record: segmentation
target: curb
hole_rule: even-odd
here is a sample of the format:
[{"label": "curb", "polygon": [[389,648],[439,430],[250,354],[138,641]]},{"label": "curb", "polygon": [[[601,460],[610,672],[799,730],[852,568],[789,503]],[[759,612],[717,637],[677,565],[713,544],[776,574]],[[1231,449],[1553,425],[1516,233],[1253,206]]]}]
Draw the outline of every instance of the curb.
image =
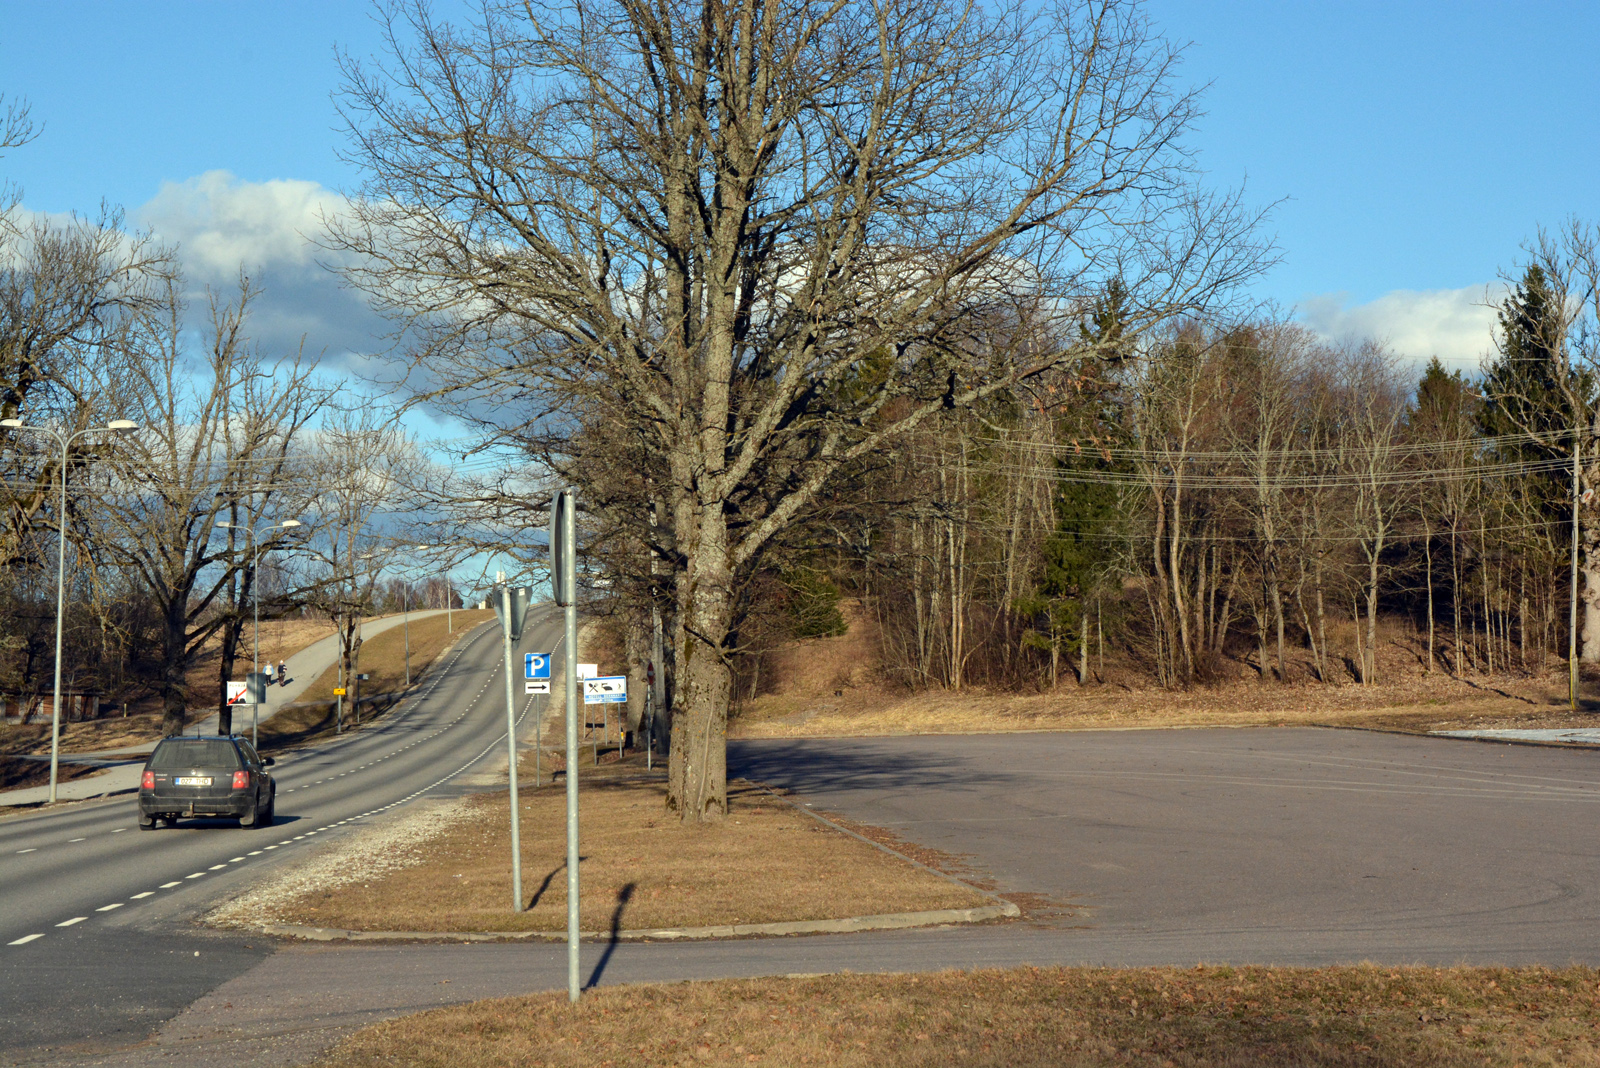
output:
[{"label": "curb", "polygon": [[[850,917],[839,919],[674,928],[624,930],[614,932],[586,931],[579,933],[584,941],[667,941],[841,933],[974,923],[1021,916],[1021,908],[1007,900],[999,904],[967,909],[950,909]],[[477,932],[358,931],[287,924],[266,924],[261,927],[262,934],[312,941],[442,941],[465,942],[534,941],[564,942],[567,935],[563,931]]]},{"label": "curb", "polygon": [[1319,723],[1305,725],[1317,729],[1359,731],[1408,737],[1460,742],[1569,750],[1600,749],[1600,743],[1589,741],[1542,740],[1536,739],[1459,735],[1417,731],[1395,728]]}]

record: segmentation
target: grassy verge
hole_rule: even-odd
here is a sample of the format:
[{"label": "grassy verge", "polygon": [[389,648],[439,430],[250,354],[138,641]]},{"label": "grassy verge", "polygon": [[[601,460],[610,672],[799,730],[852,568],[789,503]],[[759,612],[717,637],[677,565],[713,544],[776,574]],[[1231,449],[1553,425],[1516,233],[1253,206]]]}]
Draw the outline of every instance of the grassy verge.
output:
[{"label": "grassy verge", "polygon": [[[337,723],[334,689],[337,684],[337,665],[331,666],[311,683],[296,702],[280,711],[260,726],[260,742],[263,749],[301,744],[334,734]],[[371,675],[361,686],[362,696],[389,695],[390,699],[363,704],[358,713],[349,706],[344,709],[346,727],[379,718],[405,690],[406,628],[397,625],[363,642],[357,670]],[[411,676],[414,684],[430,668],[435,660],[464,634],[493,616],[492,612],[460,610],[453,613],[453,630],[447,628],[452,619],[444,614],[411,621],[409,628]]]},{"label": "grassy verge", "polygon": [[600,989],[571,1006],[563,994],[500,999],[441,1009],[376,1025],[345,1040],[322,1064],[339,1068],[399,1064],[461,1068],[603,1065],[936,1066],[1227,1066],[1231,1068],[1600,1065],[1597,973],[1592,969],[1394,969],[1362,966],[1320,969],[1218,968],[1125,970],[1054,968],[707,982]]},{"label": "grassy verge", "polygon": [[[685,826],[664,809],[665,783],[636,767],[611,765],[598,770],[581,766],[582,926],[596,930],[775,922],[984,905],[988,898],[836,832],[748,786],[730,788],[730,818],[714,826]],[[509,804],[504,791],[469,797],[470,816],[421,847],[410,866],[354,885],[302,894],[273,909],[277,921],[366,930],[455,931],[562,930],[566,919],[565,783],[521,793],[525,912],[510,911]]]},{"label": "grassy verge", "polygon": [[[124,717],[116,715],[96,720],[61,724],[61,751],[65,753],[88,752],[140,744],[160,737],[161,714],[145,713]],[[0,756],[31,753],[46,754],[50,751],[51,725],[47,718],[43,722],[0,726]]]},{"label": "grassy verge", "polygon": [[[50,764],[45,761],[0,757],[0,789],[9,790],[48,785],[50,777]],[[58,783],[86,777],[107,770],[101,767],[66,763],[58,763]]]},{"label": "grassy verge", "polygon": [[[414,682],[450,644],[475,627],[495,617],[492,611],[458,610],[448,616],[443,614],[410,620],[409,625],[397,624],[377,635],[362,642],[357,671],[369,674],[371,678],[362,684],[362,693],[370,695],[399,691],[404,688],[406,633],[409,629],[411,676]],[[338,665],[332,665],[303,691],[302,702],[332,701],[338,681]],[[453,616],[453,632],[446,629]]]},{"label": "grassy verge", "polygon": [[931,692],[908,695],[868,684],[822,694],[794,693],[766,696],[738,710],[729,731],[735,737],[786,737],[1188,727],[1332,725],[1423,732],[1437,730],[1600,725],[1600,703],[1589,701],[1578,714],[1567,709],[1564,678],[1454,679],[1441,673],[1369,687],[1238,683],[1176,691],[1115,686],[1065,687],[1053,693]]}]

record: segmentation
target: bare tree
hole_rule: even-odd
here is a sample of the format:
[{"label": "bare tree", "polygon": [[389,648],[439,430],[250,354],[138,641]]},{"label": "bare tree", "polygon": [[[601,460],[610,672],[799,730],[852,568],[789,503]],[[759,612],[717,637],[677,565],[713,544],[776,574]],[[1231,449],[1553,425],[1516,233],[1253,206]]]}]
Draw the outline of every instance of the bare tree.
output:
[{"label": "bare tree", "polygon": [[638,434],[647,447],[667,521],[649,528],[642,500],[631,518],[664,562],[676,610],[677,694],[669,799],[686,820],[717,819],[726,811],[724,743],[736,592],[778,533],[805,515],[840,469],[943,411],[969,405],[1087,353],[1065,332],[1047,349],[1013,325],[1077,308],[1112,274],[1124,280],[1130,329],[1200,308],[1259,269],[1263,256],[1237,198],[1200,195],[1179,142],[1195,113],[1195,97],[1174,84],[1178,55],[1132,3],[1064,1],[1050,5],[774,0],[572,0],[558,7],[491,1],[471,29],[436,24],[423,3],[406,4],[385,69],[347,65],[354,156],[370,177],[340,242],[363,256],[350,275],[410,331],[418,396],[518,442],[559,473],[573,466],[571,428],[599,422]]},{"label": "bare tree", "polygon": [[382,567],[395,550],[396,543],[384,524],[407,480],[405,469],[417,466],[402,431],[391,423],[391,414],[366,405],[355,410],[330,413],[319,431],[319,461],[316,474],[317,493],[307,518],[314,532],[307,543],[316,558],[318,586],[315,603],[333,621],[339,638],[341,677],[348,696],[346,704],[359,722],[361,625],[373,613]]},{"label": "bare tree", "polygon": [[312,366],[292,358],[270,365],[249,346],[245,325],[252,292],[245,282],[231,304],[213,297],[202,360],[192,360],[185,337],[184,308],[174,279],[160,314],[145,312],[126,341],[128,353],[117,377],[103,384],[122,398],[125,413],[142,427],[111,453],[95,490],[93,542],[106,561],[134,576],[155,607],[158,620],[154,654],[165,734],[182,732],[190,697],[186,675],[199,650],[231,621],[237,623],[240,605],[227,602],[228,590],[253,561],[244,538],[217,538],[219,520],[253,525],[271,510],[279,516],[292,516],[305,506],[305,470],[295,446],[326,395],[311,382]]}]

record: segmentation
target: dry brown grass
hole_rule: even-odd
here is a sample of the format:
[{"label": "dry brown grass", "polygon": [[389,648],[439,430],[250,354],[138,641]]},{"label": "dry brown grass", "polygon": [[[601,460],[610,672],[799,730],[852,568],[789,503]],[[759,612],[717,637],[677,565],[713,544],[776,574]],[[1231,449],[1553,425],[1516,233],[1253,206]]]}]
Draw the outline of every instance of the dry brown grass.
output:
[{"label": "dry brown grass", "polygon": [[[422,675],[438,655],[471,629],[495,617],[491,610],[460,610],[453,613],[453,633],[447,630],[448,616],[441,615],[411,620],[409,624],[411,675],[414,683]],[[404,690],[406,625],[398,624],[362,643],[356,671],[370,674],[370,679],[360,685],[364,695],[372,695]],[[303,692],[300,700],[304,702],[331,701],[338,678],[338,665],[332,665]]]},{"label": "dry brown grass", "polygon": [[[582,874],[581,923],[588,930],[655,928],[836,918],[867,914],[980,906],[990,899],[834,831],[754,788],[733,784],[728,820],[713,826],[685,826],[664,808],[664,782],[633,767],[580,768]],[[531,907],[524,913],[510,912],[509,807],[505,792],[473,797],[473,817],[425,846],[421,863],[362,885],[309,894],[277,914],[287,922],[365,930],[462,931],[562,930],[566,923],[565,783],[521,793],[524,888]]]},{"label": "dry brown grass", "polygon": [[[50,767],[49,762],[0,757],[0,789],[9,790],[48,785],[50,777]],[[100,767],[58,762],[58,783],[87,777],[106,770]]]},{"label": "dry brown grass", "polygon": [[322,1064],[330,1068],[404,1064],[421,1068],[638,1065],[781,1066],[1028,1068],[1117,1065],[1252,1068],[1600,1065],[1595,969],[1395,969],[1361,966],[1320,969],[1198,967],[1138,970],[1055,968],[723,981],[601,988],[572,1006],[563,993],[490,1000],[409,1016],[364,1029],[338,1046]]},{"label": "dry brown grass", "polygon": [[[336,731],[338,720],[333,691],[337,681],[337,665],[333,665],[311,683],[296,703],[281,710],[260,726],[260,744],[263,749],[302,744],[330,736]],[[401,627],[394,627],[363,642],[357,669],[372,677],[361,685],[360,696],[390,695],[391,700],[363,705],[358,714],[346,703],[343,722],[347,728],[379,719],[405,691],[405,633]],[[448,616],[438,616],[412,621],[410,626],[411,674],[414,685],[441,654],[470,630],[493,616],[492,611],[463,610],[454,612],[454,631],[447,630]]]},{"label": "dry brown grass", "polygon": [[[914,693],[883,684],[877,660],[875,624],[856,607],[848,605],[851,629],[845,636],[791,643],[772,654],[774,691],[737,707],[729,730],[734,737],[791,737],[1211,726],[1339,725],[1420,731],[1470,728],[1600,726],[1600,701],[1590,699],[1576,715],[1567,708],[1564,666],[1540,672],[1454,678],[1442,669],[1424,673],[1425,656],[1411,632],[1391,624],[1380,627],[1382,683],[1367,688],[1347,681],[1324,685],[1311,680],[1304,665],[1291,670],[1291,683],[1261,682],[1253,670],[1234,664],[1245,675],[1181,690],[1165,690],[1112,670],[1110,683],[1079,687],[1068,681],[1052,692],[996,692],[977,687],[958,693],[936,690]],[[1343,634],[1353,643],[1354,626],[1335,622],[1329,644]],[[1590,677],[1585,692],[1594,693],[1600,686]]]},{"label": "dry brown grass", "polygon": [[[91,752],[140,744],[161,738],[161,716],[157,697],[152,695],[131,703],[128,717],[114,713],[98,720],[61,724],[61,750],[70,753]],[[261,625],[261,662],[282,660],[334,632],[327,620],[295,619],[263,621]],[[0,755],[48,752],[51,725],[47,722],[0,726]],[[217,694],[220,643],[215,639],[204,646],[186,676],[186,685],[193,695]],[[249,669],[254,648],[252,630],[245,628],[237,669],[240,677]]]},{"label": "dry brown grass", "polygon": [[[140,744],[160,737],[160,714],[144,713],[125,717],[118,715],[96,720],[61,724],[61,751],[69,753],[89,752]],[[20,725],[6,725],[0,728],[0,755],[32,753],[45,754],[49,753],[51,727],[48,721]]]}]

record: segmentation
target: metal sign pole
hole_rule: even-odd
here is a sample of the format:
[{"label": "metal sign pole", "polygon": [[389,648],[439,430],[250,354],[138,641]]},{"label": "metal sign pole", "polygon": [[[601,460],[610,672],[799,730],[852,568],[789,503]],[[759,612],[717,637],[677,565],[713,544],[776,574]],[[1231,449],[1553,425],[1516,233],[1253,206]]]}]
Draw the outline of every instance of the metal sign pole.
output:
[{"label": "metal sign pole", "polygon": [[509,585],[502,585],[500,592],[504,609],[503,626],[506,706],[508,727],[507,732],[509,759],[509,787],[513,896],[513,911],[523,911],[521,855],[520,846],[520,820],[518,790],[517,746],[513,688],[512,629],[514,625],[512,602]]},{"label": "metal sign pole", "polygon": [[565,649],[566,751],[568,958],[569,1000],[576,1002],[580,996],[579,914],[578,759],[579,738],[578,727],[577,624],[575,586],[575,492],[570,487],[558,494],[552,518],[552,582],[557,602],[565,608]]}]

